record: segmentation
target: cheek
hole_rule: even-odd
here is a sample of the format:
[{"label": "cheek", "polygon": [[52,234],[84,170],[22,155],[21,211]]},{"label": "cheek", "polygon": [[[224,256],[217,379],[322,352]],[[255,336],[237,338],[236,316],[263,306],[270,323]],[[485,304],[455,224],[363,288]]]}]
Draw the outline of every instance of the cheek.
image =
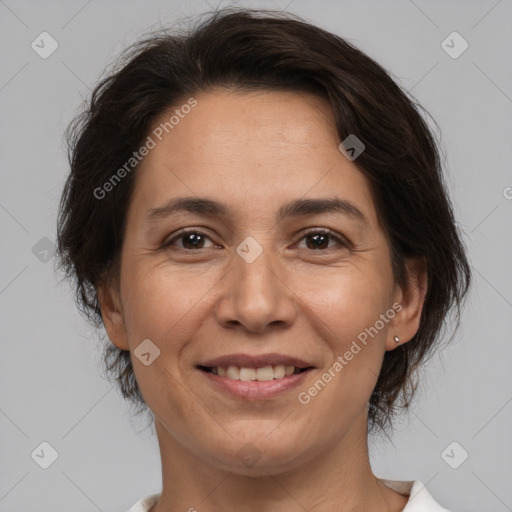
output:
[{"label": "cheek", "polygon": [[123,305],[125,313],[125,321],[132,339],[129,344],[136,343],[138,339],[155,338],[155,343],[169,346],[177,337],[184,338],[189,330],[188,326],[201,308],[201,302],[206,299],[223,274],[208,270],[202,271],[185,271],[175,268],[131,266],[132,271],[125,281],[124,293],[127,298]]},{"label": "cheek", "polygon": [[[195,272],[186,274],[178,269],[167,269],[162,266],[137,265],[127,262],[126,268],[131,270],[125,274],[122,284],[124,319],[128,334],[132,357],[133,367],[137,382],[148,406],[156,413],[164,411],[175,419],[173,425],[179,431],[181,427],[185,432],[188,426],[178,418],[188,418],[190,414],[200,415],[199,404],[190,400],[190,396],[184,388],[180,371],[181,353],[188,345],[201,324],[202,303],[215,281],[214,276],[210,279],[207,273]],[[158,355],[148,366],[144,364],[137,358],[137,348],[142,341],[147,339],[155,345]]]},{"label": "cheek", "polygon": [[325,366],[317,377],[322,381],[312,388],[304,390],[318,408],[336,406],[335,410],[341,415],[363,409],[375,386],[385,350],[385,340],[390,321],[394,316],[391,300],[391,280],[385,269],[376,265],[363,272],[347,268],[341,269],[327,278],[317,279],[314,287],[308,286],[303,291],[303,303],[314,309],[308,316],[311,322],[315,322],[312,328],[317,336],[327,345],[329,357],[325,361]]},{"label": "cheek", "polygon": [[332,345],[341,349],[359,334],[374,324],[392,305],[392,281],[389,277],[387,270],[378,266],[365,265],[365,269],[351,266],[335,269],[335,271],[316,275],[314,279],[302,280],[302,284],[296,283],[297,287],[303,286],[300,292],[301,302],[305,308],[311,310],[309,318],[317,318],[319,326],[324,325],[325,339],[331,340]]}]

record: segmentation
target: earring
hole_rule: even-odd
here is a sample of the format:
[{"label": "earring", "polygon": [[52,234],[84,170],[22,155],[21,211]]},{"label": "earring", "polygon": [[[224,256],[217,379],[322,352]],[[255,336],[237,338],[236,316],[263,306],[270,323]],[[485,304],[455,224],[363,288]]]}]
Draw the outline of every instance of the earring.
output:
[{"label": "earring", "polygon": [[400,340],[398,336],[394,336],[394,340],[398,345],[400,342]]}]

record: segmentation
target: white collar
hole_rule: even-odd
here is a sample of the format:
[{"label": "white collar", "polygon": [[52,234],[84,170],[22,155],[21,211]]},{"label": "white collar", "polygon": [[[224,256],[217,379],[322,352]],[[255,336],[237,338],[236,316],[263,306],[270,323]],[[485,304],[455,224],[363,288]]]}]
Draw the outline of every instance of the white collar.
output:
[{"label": "white collar", "polygon": [[431,495],[425,486],[420,480],[408,481],[403,481],[383,479],[379,478],[379,481],[388,487],[405,496],[410,497],[405,507],[402,512],[450,512],[441,506]]},{"label": "white collar", "polygon": [[[403,481],[383,479],[379,478],[378,480],[388,487],[405,496],[410,497],[402,512],[450,512],[436,502],[422,482],[418,480],[412,481]],[[127,512],[148,512],[150,508],[156,504],[162,494],[152,494],[141,499],[130,508]]]}]

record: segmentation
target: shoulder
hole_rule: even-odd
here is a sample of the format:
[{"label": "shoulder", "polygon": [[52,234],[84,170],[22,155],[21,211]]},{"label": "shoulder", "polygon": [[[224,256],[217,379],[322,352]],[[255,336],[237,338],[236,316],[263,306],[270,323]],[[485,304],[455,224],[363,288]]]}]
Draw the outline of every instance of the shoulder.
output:
[{"label": "shoulder", "polygon": [[408,481],[399,481],[395,480],[379,479],[383,484],[400,493],[406,496],[409,498],[406,506],[402,512],[451,512],[443,507],[433,498],[424,484],[420,480]]}]

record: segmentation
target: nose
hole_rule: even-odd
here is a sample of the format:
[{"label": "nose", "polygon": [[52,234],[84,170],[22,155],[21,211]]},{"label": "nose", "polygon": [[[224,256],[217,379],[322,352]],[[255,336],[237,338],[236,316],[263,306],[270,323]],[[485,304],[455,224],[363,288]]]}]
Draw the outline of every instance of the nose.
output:
[{"label": "nose", "polygon": [[237,253],[234,254],[231,268],[220,283],[221,289],[216,308],[216,314],[219,324],[226,328],[233,328],[256,333],[260,333],[270,329],[291,327],[297,315],[297,296],[287,280],[287,274],[283,264],[278,260],[278,256],[271,253],[270,249],[265,249],[253,262],[248,262]]}]

